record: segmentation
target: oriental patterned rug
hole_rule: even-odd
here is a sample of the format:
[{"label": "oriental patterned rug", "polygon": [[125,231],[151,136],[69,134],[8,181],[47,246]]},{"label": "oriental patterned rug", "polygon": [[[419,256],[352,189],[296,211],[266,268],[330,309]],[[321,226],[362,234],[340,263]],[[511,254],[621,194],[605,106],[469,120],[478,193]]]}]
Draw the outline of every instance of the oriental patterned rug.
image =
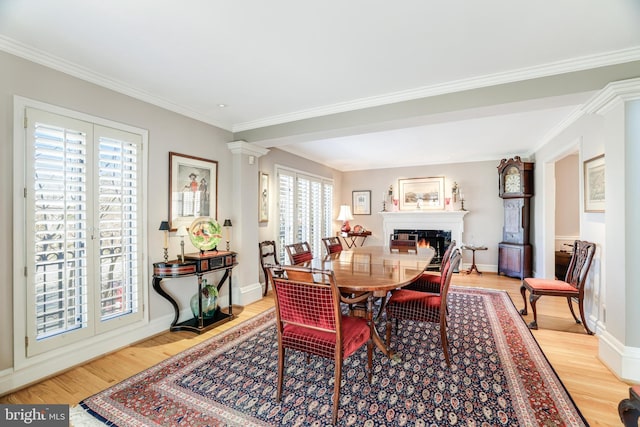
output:
[{"label": "oriental patterned rug", "polygon": [[[372,383],[367,382],[365,347],[350,357],[344,365],[338,425],[367,426],[497,426],[582,426],[587,424],[526,326],[506,292],[473,288],[451,287],[448,332],[451,344],[452,364],[450,369],[445,363],[436,325],[402,322],[391,344],[399,357],[391,361],[376,350]],[[84,412],[74,407],[72,422],[75,426],[87,425],[86,418],[102,424],[121,426],[219,426],[330,425],[333,382],[333,361],[314,357],[307,364],[306,355],[294,352],[288,353],[282,403],[276,402],[277,346],[274,310],[261,315],[206,341],[81,402]],[[379,331],[384,332],[384,322],[380,322]]]}]

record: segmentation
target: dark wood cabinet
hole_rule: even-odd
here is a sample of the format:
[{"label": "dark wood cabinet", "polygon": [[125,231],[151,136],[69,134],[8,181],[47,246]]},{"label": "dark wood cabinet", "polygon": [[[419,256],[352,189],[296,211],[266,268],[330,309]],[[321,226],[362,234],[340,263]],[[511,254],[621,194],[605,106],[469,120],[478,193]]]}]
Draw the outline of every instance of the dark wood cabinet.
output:
[{"label": "dark wood cabinet", "polygon": [[498,274],[503,274],[512,277],[522,278],[532,276],[532,248],[529,242],[530,218],[530,199],[533,195],[533,163],[524,162],[517,156],[508,160],[504,158],[498,167],[499,184],[498,182],[499,197],[503,198],[504,210],[504,220],[502,241],[499,246]]}]

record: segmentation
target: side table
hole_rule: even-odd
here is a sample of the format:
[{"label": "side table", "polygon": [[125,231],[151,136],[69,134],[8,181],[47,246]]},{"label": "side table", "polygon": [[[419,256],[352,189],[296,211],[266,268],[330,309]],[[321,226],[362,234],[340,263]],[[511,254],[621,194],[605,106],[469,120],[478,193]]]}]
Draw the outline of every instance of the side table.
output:
[{"label": "side table", "polygon": [[357,238],[360,237],[362,238],[360,245],[362,247],[367,237],[371,235],[371,231],[365,231],[363,232],[353,232],[341,233],[342,238],[349,249],[353,248],[353,247],[357,246]]},{"label": "side table", "polygon": [[464,250],[468,250],[472,251],[472,264],[470,268],[466,271],[466,274],[470,274],[475,270],[478,274],[482,274],[478,269],[476,264],[475,257],[475,252],[485,250],[489,249],[485,246],[464,245],[460,248]]}]

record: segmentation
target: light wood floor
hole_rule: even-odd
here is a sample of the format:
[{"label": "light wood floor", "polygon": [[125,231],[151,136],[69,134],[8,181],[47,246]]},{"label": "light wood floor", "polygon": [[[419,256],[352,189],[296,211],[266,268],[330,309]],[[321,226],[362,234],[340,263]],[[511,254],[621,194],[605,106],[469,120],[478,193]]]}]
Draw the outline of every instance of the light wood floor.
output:
[{"label": "light wood floor", "polygon": [[[538,321],[540,329],[533,332],[536,339],[577,405],[591,426],[616,426],[621,424],[617,414],[617,405],[620,400],[627,397],[629,385],[619,380],[597,358],[598,339],[587,335],[581,325],[576,325],[563,298],[543,297],[538,302]],[[117,383],[167,358],[262,312],[273,306],[273,300],[270,291],[267,297],[242,309],[237,319],[201,335],[184,332],[171,333],[167,332],[72,369],[66,372],[0,398],[0,403],[67,404],[73,406],[83,399]],[[455,274],[452,283],[456,285],[473,286],[507,290],[518,309],[522,307],[522,299],[519,292],[520,281],[489,273],[478,275]],[[532,318],[530,313],[525,320]]]}]

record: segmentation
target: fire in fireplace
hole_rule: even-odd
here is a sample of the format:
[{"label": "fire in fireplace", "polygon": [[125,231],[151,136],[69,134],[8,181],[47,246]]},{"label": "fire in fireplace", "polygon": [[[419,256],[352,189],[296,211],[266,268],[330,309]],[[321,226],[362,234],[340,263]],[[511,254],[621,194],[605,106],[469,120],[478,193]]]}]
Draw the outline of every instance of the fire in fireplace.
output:
[{"label": "fire in fireplace", "polygon": [[417,235],[418,245],[419,247],[424,246],[428,246],[433,248],[435,252],[434,258],[432,260],[429,269],[438,269],[441,263],[443,255],[446,249],[451,243],[451,239],[452,235],[451,230],[427,230],[405,229],[394,229],[394,236],[405,234],[410,235]]}]

